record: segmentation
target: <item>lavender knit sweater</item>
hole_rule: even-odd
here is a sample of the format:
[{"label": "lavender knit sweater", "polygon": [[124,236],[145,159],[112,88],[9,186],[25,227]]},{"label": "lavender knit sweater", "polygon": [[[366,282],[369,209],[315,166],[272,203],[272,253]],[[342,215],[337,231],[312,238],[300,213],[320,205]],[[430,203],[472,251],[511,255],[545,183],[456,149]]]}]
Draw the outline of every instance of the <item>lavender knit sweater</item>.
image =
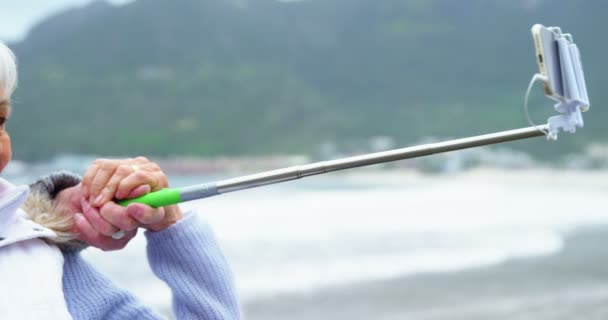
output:
[{"label": "lavender knit sweater", "polygon": [[[188,214],[181,221],[160,232],[146,231],[148,260],[153,272],[171,288],[173,299],[173,307],[176,319],[207,319],[211,320],[240,319],[240,309],[236,298],[230,269],[209,227],[201,222],[194,214]],[[69,311],[74,320],[87,319],[87,320],[159,319],[163,318],[144,305],[128,292],[117,287],[107,278],[97,271],[80,256],[79,249],[64,249],[63,290]],[[52,200],[58,192],[79,182],[79,177],[63,172],[50,175],[32,184],[31,188],[48,194]],[[128,267],[129,261],[123,261]]]},{"label": "lavender knit sweater", "polygon": [[[148,260],[153,271],[157,276],[168,284],[172,291],[174,312],[177,319],[240,319],[239,307],[234,293],[231,274],[228,265],[215,241],[209,228],[191,215],[181,221],[161,232],[146,232]],[[63,281],[64,294],[69,311],[74,319],[158,319],[162,318],[138,301],[129,293],[118,288],[80,257],[79,253],[64,253],[65,259]]]}]

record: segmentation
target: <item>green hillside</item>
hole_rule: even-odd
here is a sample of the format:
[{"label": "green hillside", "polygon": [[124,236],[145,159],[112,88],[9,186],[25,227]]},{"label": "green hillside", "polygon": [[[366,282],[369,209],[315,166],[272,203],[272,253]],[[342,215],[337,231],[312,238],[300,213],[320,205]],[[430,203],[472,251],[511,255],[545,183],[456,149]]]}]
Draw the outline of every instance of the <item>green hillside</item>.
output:
[{"label": "green hillside", "polygon": [[[307,0],[295,2],[278,2],[271,0],[141,0],[116,8],[101,1],[84,8],[69,10],[39,23],[24,41],[13,45],[20,60],[21,81],[10,131],[17,142],[15,153],[19,159],[38,159],[65,152],[110,155],[199,155],[313,152],[323,140],[345,144],[372,136],[392,136],[400,146],[415,143],[425,136],[456,137],[527,126],[521,107],[525,88],[536,68],[529,28],[535,23],[558,25],[573,34],[582,51],[592,104],[584,129],[577,135],[561,134],[559,143],[548,143],[541,140],[510,144],[542,158],[572,152],[591,141],[607,141],[603,124],[608,116],[602,105],[607,93],[602,88],[608,70],[601,57],[605,51],[603,13],[608,12],[608,2],[588,0],[554,1],[446,0]],[[540,96],[540,88],[532,101],[533,117],[542,123],[551,112],[551,104]]]}]

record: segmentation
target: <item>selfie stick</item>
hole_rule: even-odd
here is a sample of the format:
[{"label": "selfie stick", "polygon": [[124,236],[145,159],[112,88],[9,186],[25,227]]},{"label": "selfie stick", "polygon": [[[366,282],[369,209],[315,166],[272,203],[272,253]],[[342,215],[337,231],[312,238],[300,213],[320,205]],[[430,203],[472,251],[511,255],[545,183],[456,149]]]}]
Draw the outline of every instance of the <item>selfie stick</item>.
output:
[{"label": "selfie stick", "polygon": [[180,188],[168,188],[147,194],[141,197],[125,200],[118,203],[125,206],[134,202],[146,204],[153,207],[160,207],[209,197],[231,192],[293,180],[305,177],[336,171],[395,161],[420,157],[440,153],[505,142],[543,136],[548,129],[548,125],[531,126],[531,127],[477,136],[386,151],[303,165],[294,166],[225,180]]},{"label": "selfie stick", "polygon": [[[527,91],[524,106],[528,119],[532,126],[525,128],[448,141],[417,146],[309,164],[296,166],[225,180],[180,188],[168,188],[147,194],[141,197],[118,202],[125,206],[134,202],[147,204],[153,207],[159,207],[213,196],[235,191],[288,181],[310,176],[341,170],[430,155],[434,154],[511,141],[541,136],[546,136],[551,139],[556,140],[559,129],[573,133],[584,125],[581,112],[589,110],[589,102],[578,47],[573,43],[571,34],[561,34],[561,28],[549,28],[553,35],[548,43],[550,52],[557,48],[558,66],[561,71],[560,83],[564,89],[562,93],[551,98],[558,101],[553,108],[560,114],[549,118],[547,125],[535,126],[529,118],[527,107],[528,96],[534,83],[538,80],[542,80],[547,85],[552,83],[546,75],[534,75]],[[533,36],[536,29],[545,28],[541,25],[536,25],[532,28]],[[539,66],[543,61],[538,54]]]}]

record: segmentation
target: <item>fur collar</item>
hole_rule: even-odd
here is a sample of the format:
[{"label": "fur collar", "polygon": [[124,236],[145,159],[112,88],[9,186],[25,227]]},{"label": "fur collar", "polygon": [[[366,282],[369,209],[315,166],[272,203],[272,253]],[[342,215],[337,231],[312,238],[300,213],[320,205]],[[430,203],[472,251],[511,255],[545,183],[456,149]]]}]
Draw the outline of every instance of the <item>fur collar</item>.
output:
[{"label": "fur collar", "polygon": [[19,241],[35,238],[41,238],[46,242],[52,245],[56,245],[63,249],[83,248],[83,244],[77,240],[75,235],[70,231],[73,225],[73,217],[69,215],[63,214],[58,210],[49,196],[40,192],[36,191],[30,193],[28,186],[16,186],[5,180],[0,177],[0,238],[5,238],[0,242],[0,246],[2,246]]}]

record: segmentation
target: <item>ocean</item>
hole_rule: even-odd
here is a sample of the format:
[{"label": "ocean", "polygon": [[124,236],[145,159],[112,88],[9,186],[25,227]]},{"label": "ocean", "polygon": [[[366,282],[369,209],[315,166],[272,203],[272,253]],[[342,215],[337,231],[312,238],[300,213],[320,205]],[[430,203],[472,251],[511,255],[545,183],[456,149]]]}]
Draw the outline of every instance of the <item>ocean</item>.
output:
[{"label": "ocean", "polygon": [[[211,225],[233,269],[240,300],[245,305],[267,298],[279,303],[282,296],[297,294],[313,295],[323,290],[422,274],[441,274],[501,264],[514,259],[547,256],[560,252],[568,233],[581,227],[606,225],[608,204],[608,171],[562,171],[546,169],[524,170],[498,170],[478,169],[449,175],[429,175],[405,171],[365,171],[330,174],[282,184],[237,192],[184,204],[182,209],[193,212]],[[169,312],[171,300],[169,289],[150,272],[145,255],[145,240],[140,233],[123,251],[107,252],[91,249],[85,251],[84,256],[117,283],[133,292],[146,303],[165,313]],[[208,181],[209,177],[177,177],[171,177],[173,187]]]}]

